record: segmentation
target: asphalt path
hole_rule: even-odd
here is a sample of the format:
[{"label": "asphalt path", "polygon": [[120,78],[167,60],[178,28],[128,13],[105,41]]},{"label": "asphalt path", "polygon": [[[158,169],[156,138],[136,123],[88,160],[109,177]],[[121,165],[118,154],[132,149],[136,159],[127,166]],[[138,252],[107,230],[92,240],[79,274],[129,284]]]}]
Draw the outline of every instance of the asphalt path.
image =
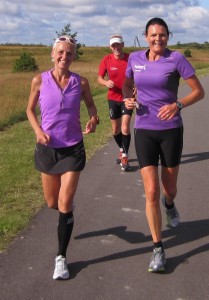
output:
[{"label": "asphalt path", "polygon": [[[133,169],[129,172],[121,172],[119,165],[113,164],[118,152],[114,142],[110,140],[87,164],[85,169],[82,173],[77,193],[75,197],[75,222],[73,234],[67,255],[70,272],[70,279],[66,281],[54,281],[52,277],[54,268],[54,260],[57,249],[57,239],[56,232],[58,213],[45,207],[34,217],[28,228],[15,238],[6,252],[0,254],[0,300],[60,300],[64,299],[79,300],[116,300],[131,299],[148,300],[152,299],[171,300],[202,300],[209,299],[209,203],[208,199],[209,177],[209,109],[207,98],[209,91],[209,77],[202,77],[201,81],[205,89],[206,94],[205,99],[182,111],[184,123],[184,146],[178,182],[178,194],[176,198],[176,205],[180,213],[181,223],[176,229],[170,229],[166,227],[165,213],[162,207],[163,219],[163,238],[167,259],[166,273],[160,274],[147,273],[147,269],[152,252],[152,242],[145,214],[145,199],[142,181],[140,176],[132,139],[130,151],[130,163]],[[180,96],[188,92],[187,86],[180,86]]]}]

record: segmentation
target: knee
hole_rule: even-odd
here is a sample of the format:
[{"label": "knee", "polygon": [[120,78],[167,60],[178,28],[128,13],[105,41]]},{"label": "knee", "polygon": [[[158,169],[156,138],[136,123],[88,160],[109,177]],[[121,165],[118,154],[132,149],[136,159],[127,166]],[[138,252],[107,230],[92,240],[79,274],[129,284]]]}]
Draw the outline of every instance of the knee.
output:
[{"label": "knee", "polygon": [[45,198],[48,208],[54,209],[58,209],[58,199],[54,199],[53,197],[51,198],[47,197],[49,198]]},{"label": "knee", "polygon": [[120,134],[121,134],[121,128],[119,127],[117,128],[113,128],[112,131],[114,136],[116,136]]},{"label": "knee", "polygon": [[125,135],[129,135],[130,133],[130,126],[129,128],[128,124],[123,124],[122,127],[122,133]]},{"label": "knee", "polygon": [[52,203],[47,203],[48,208],[58,210],[58,204]]},{"label": "knee", "polygon": [[174,168],[170,169],[163,168],[162,171],[162,178],[161,176],[162,182],[163,192],[167,198],[174,199],[177,193],[177,182],[178,168]]},{"label": "knee", "polygon": [[74,200],[73,202],[74,197],[74,193],[73,192],[70,196],[69,193],[67,198],[64,198],[60,197],[58,203],[59,210],[63,212],[68,212],[73,210],[74,206]]},{"label": "knee", "polygon": [[122,134],[125,135],[129,135],[130,133],[130,132],[129,128],[122,128]]},{"label": "knee", "polygon": [[155,189],[148,189],[150,190],[146,191],[146,201],[149,206],[155,207],[159,206],[159,199],[160,195],[159,190]]}]

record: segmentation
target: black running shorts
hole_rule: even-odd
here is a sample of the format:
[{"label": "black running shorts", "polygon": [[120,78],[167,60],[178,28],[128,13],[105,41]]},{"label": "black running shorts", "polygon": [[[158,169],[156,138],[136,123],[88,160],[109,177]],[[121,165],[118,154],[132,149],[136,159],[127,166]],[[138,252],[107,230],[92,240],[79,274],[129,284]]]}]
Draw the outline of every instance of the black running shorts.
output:
[{"label": "black running shorts", "polygon": [[69,147],[61,148],[52,148],[39,143],[36,144],[34,155],[35,163],[35,168],[41,172],[49,174],[61,174],[70,171],[81,171],[84,169],[86,161],[86,156],[83,141],[82,141],[77,144]]},{"label": "black running shorts", "polygon": [[181,156],[183,147],[183,127],[178,127],[180,128],[176,128],[165,130],[155,130],[135,129],[134,133],[135,137],[135,147],[140,169],[147,166],[158,166],[160,158],[161,166],[173,168],[179,165],[181,160]]},{"label": "black running shorts", "polygon": [[124,102],[120,102],[112,100],[108,100],[109,109],[109,113],[110,119],[114,120],[117,119],[121,118],[123,115],[127,115],[132,116],[133,110],[130,110],[126,109],[125,104]]}]

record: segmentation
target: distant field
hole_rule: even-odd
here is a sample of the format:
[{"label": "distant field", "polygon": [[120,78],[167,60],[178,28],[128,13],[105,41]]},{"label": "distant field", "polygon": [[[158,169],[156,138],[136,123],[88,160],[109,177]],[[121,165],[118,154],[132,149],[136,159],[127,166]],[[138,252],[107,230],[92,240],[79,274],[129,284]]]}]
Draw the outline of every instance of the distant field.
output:
[{"label": "distant field", "polygon": [[[20,55],[21,51],[28,51],[33,55],[39,67],[41,72],[52,67],[50,56],[51,47],[35,46],[28,47],[18,46],[0,46],[0,143],[0,238],[0,252],[6,249],[9,243],[15,235],[25,228],[30,220],[34,215],[44,204],[39,174],[34,168],[33,161],[33,152],[35,141],[34,134],[27,121],[25,112],[30,90],[31,79],[36,74],[32,73],[12,73],[12,67],[14,62]],[[84,54],[80,59],[72,64],[71,70],[80,74],[88,78],[101,121],[96,133],[87,136],[84,139],[88,160],[92,157],[97,149],[100,149],[112,135],[108,114],[106,95],[107,89],[98,85],[97,80],[98,65],[102,57],[109,52],[109,48],[85,47],[82,50]],[[209,50],[198,49],[191,49],[192,57],[190,60],[196,70],[198,76],[203,76],[209,73]],[[81,112],[81,125],[85,126],[88,116],[82,103]],[[125,51],[130,52],[137,49],[128,47]],[[185,49],[179,49],[182,53]]]},{"label": "distant field", "polygon": [[[0,46],[0,91],[1,89],[0,98],[0,129],[8,125],[13,124],[19,121],[26,119],[25,110],[30,89],[31,80],[35,73],[12,73],[12,67],[16,59],[19,58],[21,51],[28,51],[33,55],[41,71],[52,68],[52,65],[50,55],[51,47],[35,46],[28,47],[18,46]],[[81,50],[85,53],[81,56],[80,60],[73,62],[71,69],[88,78],[91,86],[92,94],[95,96],[99,95],[105,92],[105,88],[98,85],[97,80],[98,65],[102,57],[109,52],[109,48],[87,47],[83,47]],[[197,49],[191,49],[192,57],[189,59],[196,70],[198,75],[203,75],[209,73],[209,50]],[[135,50],[138,48],[126,48],[125,51],[130,52]],[[182,53],[185,49],[179,49]]]}]

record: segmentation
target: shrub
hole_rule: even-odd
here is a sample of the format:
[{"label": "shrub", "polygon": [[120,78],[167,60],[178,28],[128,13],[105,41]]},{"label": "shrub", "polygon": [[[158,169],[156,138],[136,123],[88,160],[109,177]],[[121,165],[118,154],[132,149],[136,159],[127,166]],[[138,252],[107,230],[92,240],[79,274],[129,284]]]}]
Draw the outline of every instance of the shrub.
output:
[{"label": "shrub", "polygon": [[23,52],[20,54],[20,58],[16,60],[13,66],[13,71],[16,72],[29,72],[38,70],[39,68],[34,58],[31,53],[27,52]]},{"label": "shrub", "polygon": [[186,49],[184,52],[184,56],[189,58],[192,57],[191,52],[189,49]]}]

